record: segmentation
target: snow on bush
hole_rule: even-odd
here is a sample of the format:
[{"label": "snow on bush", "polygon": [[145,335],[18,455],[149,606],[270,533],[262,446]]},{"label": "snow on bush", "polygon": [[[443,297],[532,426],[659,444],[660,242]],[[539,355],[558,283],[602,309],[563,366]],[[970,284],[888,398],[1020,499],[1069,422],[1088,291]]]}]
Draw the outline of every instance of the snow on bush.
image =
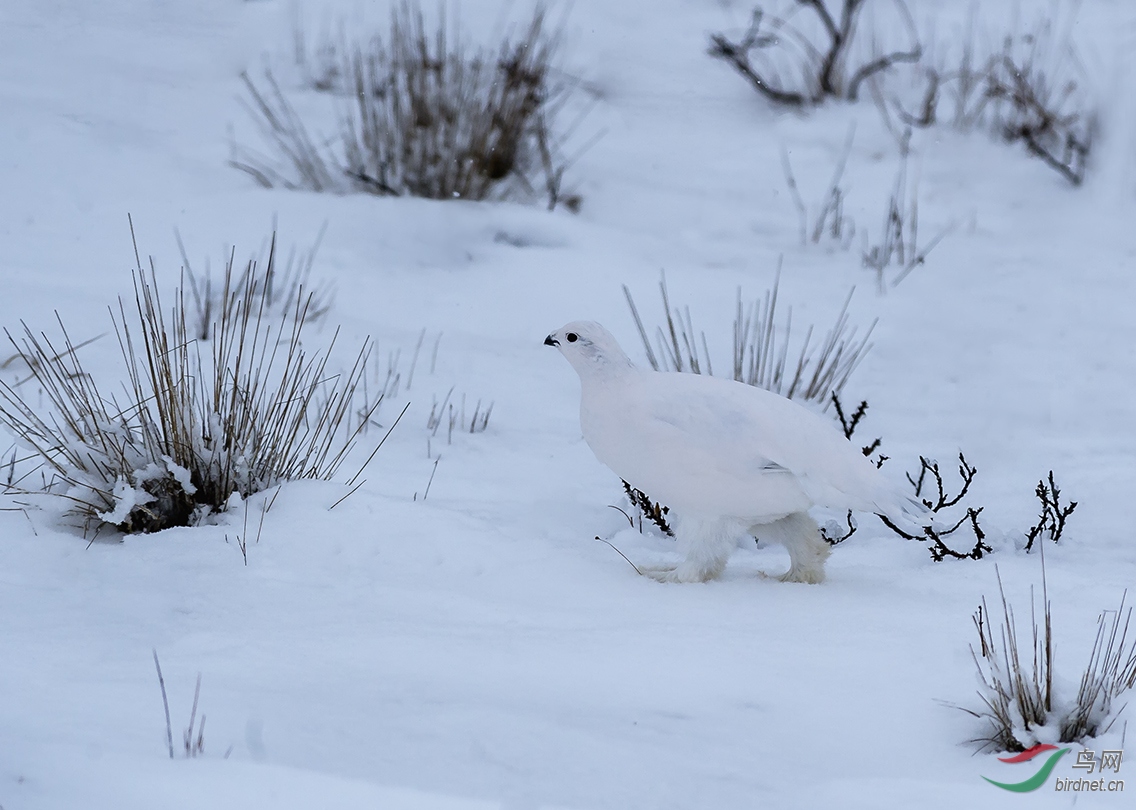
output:
[{"label": "snow on bush", "polygon": [[982,708],[975,710],[963,709],[986,723],[984,734],[975,741],[999,751],[1024,751],[1036,745],[1079,742],[1106,733],[1125,707],[1117,705],[1119,698],[1136,685],[1136,639],[1128,636],[1132,608],[1126,610],[1123,597],[1116,611],[1102,611],[1098,619],[1097,631],[1089,660],[1074,695],[1063,692],[1053,670],[1054,652],[1051,609],[1043,573],[1042,626],[1038,626],[1037,612],[1031,596],[1031,647],[1024,656],[1020,653],[1015,615],[998,578],[1002,609],[998,629],[984,599],[973,618],[980,642],[978,650],[970,647],[979,674]]},{"label": "snow on bush", "polygon": [[61,320],[62,349],[24,324],[22,338],[9,338],[50,404],[40,408],[30,394],[0,380],[0,422],[34,453],[44,471],[41,490],[63,498],[81,518],[84,529],[109,524],[124,532],[150,532],[198,521],[211,512],[224,510],[234,495],[245,497],[286,480],[333,478],[356,443],[369,416],[381,403],[381,397],[366,405],[368,412],[357,422],[356,395],[372,345],[367,339],[348,372],[336,375],[328,365],[335,342],[311,352],[302,336],[313,294],[296,295],[293,310],[271,318],[263,291],[272,285],[273,250],[264,268],[252,261],[238,274],[230,261],[225,271],[224,290],[207,342],[196,338],[184,290],[178,289],[172,309],[163,309],[152,259],[147,273],[137,261],[134,307],[119,299],[118,314],[111,313],[128,376],[126,404],[104,395],[83,366]]}]

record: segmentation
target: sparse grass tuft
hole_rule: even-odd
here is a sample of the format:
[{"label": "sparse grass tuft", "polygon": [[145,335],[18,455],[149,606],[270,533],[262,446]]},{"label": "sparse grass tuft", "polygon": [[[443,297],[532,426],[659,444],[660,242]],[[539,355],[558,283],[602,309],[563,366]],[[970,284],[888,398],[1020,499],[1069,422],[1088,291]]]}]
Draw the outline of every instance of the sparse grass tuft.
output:
[{"label": "sparse grass tuft", "polygon": [[[180,235],[176,233],[184,275],[181,286],[188,289],[193,310],[190,316],[189,334],[201,340],[210,340],[215,313],[233,305],[232,298],[244,294],[251,295],[250,304],[256,308],[263,299],[266,314],[273,318],[300,314],[310,323],[316,323],[325,317],[334,302],[335,289],[329,282],[312,280],[312,267],[326,228],[326,223],[309,249],[301,250],[292,246],[281,268],[278,264],[274,229],[272,238],[258,257],[250,259],[241,271],[235,272],[235,249],[229,252],[222,282],[217,282],[212,276],[208,259],[200,274],[194,270]],[[249,277],[255,268],[257,276],[254,280]]]},{"label": "sparse grass tuft", "polygon": [[[204,732],[206,716],[202,711],[198,721],[198,712],[201,684],[201,673],[197,674],[193,701],[188,726],[183,730],[182,739],[184,755],[187,759],[199,757],[204,755]],[[161,692],[165,716],[168,751],[170,759],[174,759],[174,750],[173,737],[168,698],[164,678],[156,650],[152,652]]]},{"label": "sparse grass tuft", "polygon": [[850,127],[843,147],[836,162],[831,180],[815,212],[811,217],[800,192],[787,150],[782,145],[781,160],[785,179],[798,214],[801,245],[818,244],[823,240],[828,240],[845,250],[849,248],[856,231],[855,221],[844,213],[845,192],[842,181],[854,140],[855,128],[854,122]]},{"label": "sparse grass tuft", "polygon": [[984,598],[972,619],[979,638],[979,650],[971,649],[982,685],[979,695],[986,709],[973,715],[986,718],[989,725],[986,736],[977,740],[1000,751],[1022,751],[1033,745],[1030,735],[1045,725],[1053,708],[1053,649],[1051,605],[1043,589],[1043,625],[1039,633],[1034,601],[1031,593],[1032,654],[1023,667],[1014,613],[1006,598],[1000,575],[998,581],[1002,610],[1000,625],[996,637],[992,616]]},{"label": "sparse grass tuft", "polygon": [[[907,144],[910,133],[909,129],[901,145],[901,157],[878,237],[870,242],[867,231],[863,231],[862,265],[875,272],[878,291],[882,293],[889,287],[895,287],[915,269],[925,262],[927,256],[947,234],[949,228],[943,229],[926,244],[920,245],[919,232],[918,181],[909,177]],[[889,281],[886,275],[890,267],[897,268]]]},{"label": "sparse grass tuft", "polygon": [[[820,202],[811,213],[802,196],[787,151],[783,147],[781,152],[782,166],[788,188],[798,215],[800,241],[803,246],[825,242],[846,251],[850,248],[857,233],[861,236],[863,266],[874,271],[878,291],[882,293],[898,284],[916,268],[924,263],[928,255],[946,235],[949,228],[944,229],[926,244],[920,245],[919,232],[918,180],[908,177],[911,129],[897,136],[900,158],[890,196],[885,202],[881,228],[871,241],[867,229],[858,227],[854,219],[845,212],[847,197],[843,184],[843,177],[854,139],[855,125],[849,131],[835,166],[831,180]],[[888,279],[889,268],[896,268]]]},{"label": "sparse grass tuft", "polygon": [[452,444],[453,434],[455,430],[472,434],[481,433],[487,430],[494,403],[490,402],[487,406],[483,406],[483,401],[478,398],[471,414],[467,411],[465,394],[461,394],[460,405],[456,406],[452,399],[455,388],[451,387],[440,403],[435,395],[425,428],[430,432],[430,438],[434,438],[442,425],[447,424],[447,444]]},{"label": "sparse grass tuft", "polygon": [[207,344],[191,333],[192,314],[183,289],[178,289],[171,308],[163,307],[152,258],[146,272],[136,251],[133,306],[121,300],[111,315],[126,369],[125,403],[103,393],[81,362],[61,320],[62,351],[43,333],[36,334],[25,324],[21,338],[8,337],[31,371],[50,407],[40,408],[33,397],[0,380],[0,421],[34,453],[42,470],[42,490],[67,501],[86,529],[110,525],[125,533],[148,532],[194,523],[211,512],[225,510],[234,494],[243,498],[288,479],[332,479],[355,445],[363,425],[352,427],[353,406],[371,348],[365,341],[347,373],[334,372],[328,364],[337,338],[315,352],[304,344],[304,328],[313,299],[311,292],[296,298],[293,309],[274,318],[268,314],[267,271],[251,261],[242,274],[227,268],[221,297]]}]

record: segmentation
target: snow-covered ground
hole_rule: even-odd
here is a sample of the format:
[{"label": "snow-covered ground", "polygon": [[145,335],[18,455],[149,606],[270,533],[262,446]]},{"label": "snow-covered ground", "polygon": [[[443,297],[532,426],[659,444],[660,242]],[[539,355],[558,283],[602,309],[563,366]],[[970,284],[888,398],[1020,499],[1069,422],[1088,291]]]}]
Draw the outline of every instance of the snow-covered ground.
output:
[{"label": "snow-covered ground", "polygon": [[[412,407],[368,470],[366,485],[340,505],[342,483],[286,484],[243,563],[232,536],[243,531],[240,513],[224,524],[88,544],[45,511],[0,511],[0,807],[31,808],[281,807],[520,808],[997,807],[1012,798],[981,780],[1007,767],[966,743],[981,727],[949,703],[977,705],[970,612],[997,591],[995,565],[1021,614],[1040,579],[1039,557],[1014,551],[1014,537],[1035,519],[1034,485],[1050,468],[1078,507],[1062,544],[1046,549],[1059,678],[1073,684],[1088,654],[1099,610],[1114,607],[1136,574],[1130,501],[1136,479],[1135,140],[1129,57],[1136,35],[1136,10],[1122,1],[1085,3],[1073,29],[1106,107],[1098,163],[1078,190],[1017,148],[943,127],[914,134],[922,233],[953,227],[925,264],[883,296],[853,250],[800,245],[779,151],[787,148],[807,202],[818,202],[853,119],[858,124],[847,173],[849,215],[877,231],[899,158],[872,102],[830,105],[802,116],[773,109],[705,50],[708,32],[744,26],[748,5],[710,0],[575,0],[566,21],[564,59],[599,96],[578,137],[603,132],[568,176],[585,200],[579,215],[517,205],[346,197],[261,189],[227,165],[230,126],[243,138],[251,129],[239,102],[241,69],[288,63],[295,7],[285,1],[4,0],[0,15],[0,326],[51,330],[57,310],[77,341],[109,330],[108,306],[131,292],[129,215],[164,279],[177,278],[176,227],[193,258],[255,253],[277,218],[282,242],[304,245],[329,223],[314,272],[339,290],[321,336],[342,323],[344,356],[368,333],[405,365],[421,330],[442,336],[434,373],[420,360],[411,388],[379,413],[387,425],[407,398]],[[921,452],[949,463],[961,448],[979,471],[973,492],[998,552],[984,560],[938,563],[863,516],[859,533],[835,551],[823,586],[786,585],[756,575],[786,566],[781,549],[739,549],[721,582],[670,587],[639,577],[597,534],[637,561],[665,559],[673,541],[627,529],[618,480],[595,460],[579,435],[577,376],[541,339],[570,319],[599,319],[638,357],[642,352],[619,285],[626,283],[655,323],[659,269],[726,367],[736,289],[753,298],[769,287],[782,254],[781,296],[798,324],[828,325],[853,284],[853,323],[879,318],[873,348],[849,385],[847,399],[872,403],[864,433],[883,436],[891,476],[913,468]],[[206,721],[204,758],[169,761],[152,648],[161,658],[176,737],[187,723],[197,674]],[[428,412],[449,390],[494,405],[487,432],[429,437]],[[306,2],[310,20],[385,20],[387,3]],[[910,3],[919,24],[958,29],[969,3]],[[112,335],[81,350],[86,367],[113,380],[121,361]],[[491,29],[501,14],[497,2],[464,0],[463,17],[474,30]],[[1074,803],[1049,785],[1028,799],[1035,807]],[[1080,802],[1123,807],[1123,795],[1089,795]],[[1096,748],[1122,747],[1123,718]],[[12,363],[0,371],[10,383],[27,373]],[[1077,775],[1068,756],[1056,774]]]}]

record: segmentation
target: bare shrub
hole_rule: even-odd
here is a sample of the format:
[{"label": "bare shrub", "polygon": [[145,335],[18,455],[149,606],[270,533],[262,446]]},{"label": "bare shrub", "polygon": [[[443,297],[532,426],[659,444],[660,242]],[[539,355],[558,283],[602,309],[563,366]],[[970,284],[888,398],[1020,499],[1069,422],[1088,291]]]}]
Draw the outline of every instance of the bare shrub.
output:
[{"label": "bare shrub", "polygon": [[1083,181],[1098,127],[1098,102],[1089,91],[1081,58],[1072,37],[1071,19],[1064,24],[1055,21],[1053,8],[1025,26],[1015,22],[1007,29],[994,33],[989,23],[980,23],[973,6],[960,42],[929,39],[928,58],[921,67],[917,102],[903,101],[894,93],[889,101],[908,125],[922,127],[947,122],[962,130],[984,129],[1010,142],[1018,142],[1075,186]]},{"label": "bare shrub", "polygon": [[[761,299],[744,305],[739,288],[733,324],[732,378],[790,398],[827,406],[831,392],[840,392],[871,346],[869,342],[875,321],[858,337],[858,327],[849,325],[848,308],[853,294],[851,290],[833,324],[819,344],[812,344],[814,326],[809,326],[799,342],[793,340],[791,307],[780,324],[777,311],[780,272],[773,286]],[[624,284],[624,291],[650,364],[656,370],[713,374],[705,333],[695,330],[688,308],[672,308],[664,278],[659,283],[666,325],[656,327],[654,347],[629,290]],[[795,341],[798,347],[794,352],[795,361],[790,361],[790,348]]]},{"label": "bare shrub", "polygon": [[[670,513],[669,507],[656,503],[644,492],[632,486],[625,480],[621,479],[626,496],[630,504],[640,512],[640,532],[642,532],[642,520],[645,518],[652,523],[665,535],[673,538],[675,534],[665,517]],[[633,527],[634,523],[628,515],[629,520]]]},{"label": "bare shrub", "polygon": [[[436,199],[529,199],[543,195],[550,209],[560,204],[575,210],[580,197],[563,192],[563,175],[569,163],[560,150],[566,137],[555,124],[576,85],[555,68],[558,37],[547,32],[544,10],[538,7],[520,36],[506,35],[497,48],[470,48],[444,18],[429,31],[418,3],[406,1],[393,8],[388,37],[373,37],[368,44],[325,49],[318,88],[343,97],[339,134],[325,147],[301,118],[269,72],[261,88],[245,74],[249,112],[279,156],[275,163],[244,149],[236,149],[231,163],[265,185],[338,192],[355,191],[394,196],[408,195]],[[326,67],[338,54],[339,64],[334,69]]]},{"label": "bare shrub", "polygon": [[[880,34],[861,23],[867,0],[841,0],[839,15],[834,15],[822,0],[797,0],[782,14],[755,8],[748,29],[735,41],[720,32],[711,36],[710,56],[727,62],[765,98],[780,105],[810,107],[830,98],[857,99],[865,82],[876,94],[885,75],[893,85],[897,64],[910,63],[915,78],[903,92],[889,91],[889,101],[906,127],[927,127],[948,121],[960,129],[985,129],[1008,141],[1022,143],[1028,151],[1076,186],[1083,181],[1098,127],[1098,103],[1089,91],[1080,56],[1071,36],[1072,21],[1056,22],[1053,7],[1025,26],[1016,21],[995,32],[989,24],[980,24],[973,6],[964,31],[952,38],[918,35],[905,2],[892,2],[909,43],[892,51],[879,46]],[[863,38],[870,44],[856,45]]]},{"label": "bare shrub", "polygon": [[1048,473],[1048,481],[1042,479],[1035,490],[1035,495],[1041,502],[1041,512],[1037,523],[1026,532],[1027,542],[1024,549],[1029,552],[1038,538],[1046,534],[1053,543],[1059,542],[1063,534],[1067,518],[1073,513],[1077,506],[1077,501],[1062,507],[1060,500],[1061,491],[1055,483],[1053,470]]},{"label": "bare shrub", "polygon": [[128,377],[125,405],[104,394],[83,367],[61,320],[63,352],[44,334],[24,326],[22,339],[8,338],[27,363],[50,406],[45,410],[16,388],[0,381],[0,422],[33,451],[43,469],[42,490],[66,500],[87,528],[107,524],[125,532],[149,532],[197,521],[210,512],[224,510],[235,493],[243,498],[288,479],[332,479],[356,444],[362,428],[349,425],[357,389],[370,352],[370,341],[365,341],[347,373],[334,373],[329,364],[336,337],[324,348],[311,352],[303,340],[312,294],[296,299],[295,310],[273,320],[267,313],[265,272],[250,261],[240,288],[230,263],[224,282],[225,295],[215,318],[207,350],[194,337],[184,290],[179,289],[169,311],[162,306],[153,259],[145,272],[136,251],[134,306],[121,301],[111,314]]},{"label": "bare shrub", "polygon": [[[823,0],[796,0],[796,4],[784,15],[769,14],[760,7],[754,9],[749,27],[739,40],[733,42],[720,32],[711,36],[710,55],[727,62],[763,96],[776,103],[793,106],[816,105],[829,96],[856,101],[862,82],[898,63],[919,61],[922,52],[909,11],[903,1],[895,3],[910,41],[905,48],[884,53],[874,46],[872,56],[857,63],[852,49],[858,34],[865,0],[843,0],[838,17],[834,17]],[[810,10],[819,26],[819,33],[812,35],[793,18],[801,8]],[[876,37],[874,33],[870,37],[875,45]]]},{"label": "bare shrub", "polygon": [[[914,490],[914,495],[929,511],[931,519],[922,529],[922,534],[913,534],[903,529],[885,515],[877,515],[886,527],[904,539],[928,543],[929,553],[936,563],[948,558],[980,560],[993,550],[986,542],[986,535],[978,520],[985,507],[972,507],[963,503],[978,470],[966,461],[964,454],[960,452],[958,471],[960,483],[956,494],[950,494],[938,462],[919,456],[920,470],[915,476],[907,472],[906,477]],[[974,538],[974,543],[969,550],[960,551],[947,544],[946,538],[966,527]],[[964,513],[956,519],[950,512],[956,506]]]},{"label": "bare shrub", "polygon": [[[994,550],[986,541],[987,534],[978,521],[985,507],[964,503],[978,470],[960,452],[958,456],[958,486],[953,496],[938,462],[923,456],[919,457],[918,473],[904,473],[913,490],[914,499],[923,505],[931,518],[917,534],[902,528],[885,515],[877,515],[885,526],[903,539],[927,543],[931,558],[938,563],[948,558],[979,560]],[[1042,505],[1038,522],[1025,533],[1027,541],[1023,550],[1029,552],[1037,538],[1046,535],[1054,542],[1058,542],[1063,534],[1067,519],[1077,507],[1076,501],[1063,506],[1053,474],[1050,470],[1047,484],[1044,478],[1034,491]],[[834,392],[831,400],[846,438],[851,439],[867,412],[868,404],[865,400],[848,416],[839,398]],[[850,511],[847,516],[848,533],[842,534],[839,526],[828,525],[822,534],[833,546],[849,537],[857,530]],[[947,539],[961,530],[971,533],[975,541],[968,550],[959,550],[947,543]],[[878,437],[861,449],[867,458],[879,450],[883,440]],[[890,458],[881,453],[873,460],[878,469]]]}]

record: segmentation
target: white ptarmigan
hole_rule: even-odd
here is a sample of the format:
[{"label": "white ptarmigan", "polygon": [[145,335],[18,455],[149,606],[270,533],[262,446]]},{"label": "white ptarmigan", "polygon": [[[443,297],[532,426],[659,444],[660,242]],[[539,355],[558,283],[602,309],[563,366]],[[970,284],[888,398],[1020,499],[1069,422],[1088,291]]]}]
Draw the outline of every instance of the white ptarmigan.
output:
[{"label": "white ptarmigan", "polygon": [[624,480],[673,510],[676,536],[687,556],[676,566],[652,568],[644,572],[662,581],[685,582],[705,581],[719,577],[739,539],[746,532],[787,547],[791,564],[782,581],[822,583],[830,549],[807,510],[814,505],[871,512],[905,522],[921,507],[893,486],[872,463],[828,421],[781,395],[731,380],[687,373],[637,369],[612,335],[597,322],[572,322],[549,335],[544,343],[558,348],[581,377],[580,419],[584,438],[598,459]]}]

